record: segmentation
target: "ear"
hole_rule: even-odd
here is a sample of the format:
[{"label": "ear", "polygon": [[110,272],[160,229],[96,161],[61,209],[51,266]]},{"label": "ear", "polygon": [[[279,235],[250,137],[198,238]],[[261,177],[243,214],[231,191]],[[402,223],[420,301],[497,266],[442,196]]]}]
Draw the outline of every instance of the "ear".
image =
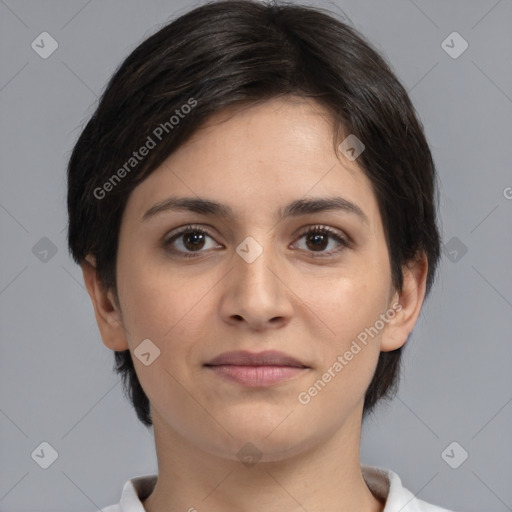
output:
[{"label": "ear", "polygon": [[129,348],[126,338],[121,312],[112,291],[106,291],[99,279],[96,269],[94,256],[88,255],[81,265],[84,281],[93,304],[96,319],[103,342],[110,349],[116,351],[121,351]]},{"label": "ear", "polygon": [[396,311],[395,316],[389,320],[384,330],[381,340],[381,351],[390,351],[398,349],[405,344],[418,319],[425,298],[428,263],[427,257],[423,251],[418,258],[409,262],[403,268],[404,282],[402,292],[396,292],[390,303],[390,307]]}]

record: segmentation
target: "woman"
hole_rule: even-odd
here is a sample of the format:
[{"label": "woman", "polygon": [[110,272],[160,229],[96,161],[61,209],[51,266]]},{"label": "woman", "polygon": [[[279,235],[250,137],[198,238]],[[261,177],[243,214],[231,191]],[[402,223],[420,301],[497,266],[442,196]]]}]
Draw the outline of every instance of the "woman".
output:
[{"label": "woman", "polygon": [[117,70],[71,154],[68,171],[69,246],[75,261],[81,265],[104,344],[115,352],[117,367],[140,421],[154,428],[159,474],[141,476],[127,481],[119,504],[106,508],[105,512],[220,511],[446,511],[415,498],[391,470],[361,465],[359,459],[362,422],[380,400],[391,398],[397,390],[401,351],[417,320],[434,278],[441,248],[436,221],[436,172],[424,132],[405,90],[385,62],[359,33],[327,13],[310,7],[227,0],[198,7],[159,30],[136,48]]}]

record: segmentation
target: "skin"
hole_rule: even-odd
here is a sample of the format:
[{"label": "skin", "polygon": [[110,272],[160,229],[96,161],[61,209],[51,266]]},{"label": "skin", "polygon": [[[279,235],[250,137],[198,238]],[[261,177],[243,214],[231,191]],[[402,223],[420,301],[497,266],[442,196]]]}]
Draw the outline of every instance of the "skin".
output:
[{"label": "skin", "polygon": [[[394,350],[403,345],[418,319],[424,298],[427,263],[425,255],[404,268],[404,287],[401,294],[393,289],[388,251],[377,203],[369,181],[355,162],[334,151],[332,120],[316,102],[293,97],[281,97],[237,111],[218,113],[132,192],[122,217],[117,263],[118,305],[112,292],[104,290],[97,278],[92,255],[81,266],[104,344],[112,350],[131,350],[138,378],[150,401],[160,476],[153,492],[143,503],[148,512],[180,511],[221,512],[232,510],[251,512],[357,510],[367,512],[383,511],[384,504],[372,495],[362,476],[359,457],[364,395],[370,383],[380,352]],[[203,364],[224,351],[245,350],[256,352],[273,349],[288,353],[310,367],[290,380],[262,388],[247,388],[211,373]],[[309,389],[365,329],[374,325],[380,316],[399,302],[401,309],[306,406],[298,402],[298,394]],[[209,198],[232,207],[235,215],[231,220],[188,212],[165,211],[142,222],[144,212],[170,195]],[[341,196],[358,205],[368,217],[368,223],[345,211],[327,211],[279,220],[278,210],[297,198]],[[328,226],[354,242],[345,248],[328,236],[328,245],[318,250],[302,232],[317,225]],[[170,234],[191,223],[210,231],[203,244],[182,236],[165,246]],[[235,250],[248,235],[254,238],[264,250],[261,255],[249,264]],[[161,352],[148,367],[132,353],[143,339],[150,339]],[[236,453],[249,441],[263,454],[254,466],[243,465]],[[192,253],[196,246],[200,252],[196,258],[179,258],[179,251]],[[340,249],[337,253],[315,258],[315,254]]]}]

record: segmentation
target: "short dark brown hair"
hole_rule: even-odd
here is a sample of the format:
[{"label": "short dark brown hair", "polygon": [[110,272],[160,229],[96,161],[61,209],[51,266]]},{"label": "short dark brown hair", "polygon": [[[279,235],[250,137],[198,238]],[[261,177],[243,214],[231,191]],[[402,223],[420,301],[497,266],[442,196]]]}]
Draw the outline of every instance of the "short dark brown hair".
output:
[{"label": "short dark brown hair", "polygon": [[[165,26],[140,44],[124,61],[112,76],[95,111],[74,146],[68,165],[68,242],[73,259],[80,264],[89,253],[95,256],[98,275],[106,290],[116,291],[116,260],[121,217],[130,193],[212,115],[229,107],[247,105],[284,95],[312,98],[333,115],[335,139],[342,132],[355,135],[366,146],[357,161],[371,182],[383,223],[390,260],[392,281],[396,290],[402,291],[403,281],[402,266],[420,254],[426,254],[428,261],[426,296],[432,286],[440,254],[440,237],[436,223],[437,193],[435,165],[421,123],[405,90],[387,63],[358,31],[329,11],[304,5],[228,0],[205,4],[188,12]],[[370,414],[379,400],[393,398],[398,387],[402,348],[380,354],[376,370],[365,396],[364,415]],[[138,380],[129,349],[115,352],[115,370],[122,375],[124,391],[131,401],[141,422],[148,427],[152,425],[149,401]],[[160,127],[158,144],[141,160],[131,161],[134,151],[143,146],[156,128]]]}]

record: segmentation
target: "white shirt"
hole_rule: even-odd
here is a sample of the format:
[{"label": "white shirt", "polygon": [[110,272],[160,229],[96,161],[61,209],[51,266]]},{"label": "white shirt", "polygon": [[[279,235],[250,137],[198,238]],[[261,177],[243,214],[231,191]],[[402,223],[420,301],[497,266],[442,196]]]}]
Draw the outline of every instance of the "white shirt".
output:
[{"label": "white shirt", "polygon": [[[372,493],[378,498],[385,502],[384,512],[454,512],[447,509],[417,499],[410,491],[403,487],[399,476],[391,470],[373,466],[361,465],[362,475]],[[141,501],[147,498],[155,486],[157,475],[152,474],[135,477],[127,481],[124,485],[119,503],[102,509],[101,512],[146,512]]]}]

